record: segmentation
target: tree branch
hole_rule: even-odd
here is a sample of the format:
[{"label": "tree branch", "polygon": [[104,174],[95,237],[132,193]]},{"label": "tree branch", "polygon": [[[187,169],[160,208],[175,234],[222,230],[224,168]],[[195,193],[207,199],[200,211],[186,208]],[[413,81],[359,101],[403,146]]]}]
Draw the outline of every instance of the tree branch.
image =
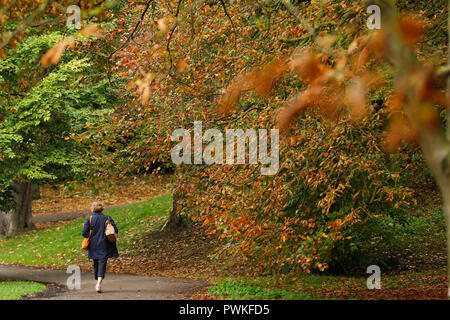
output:
[{"label": "tree branch", "polygon": [[[170,48],[170,44],[174,33],[178,25],[178,22],[176,19],[175,24],[171,31],[166,45],[166,49],[168,53],[170,66],[169,67],[169,75],[172,76],[171,73],[171,72],[173,65],[173,61]],[[180,11],[181,4],[183,0],[179,0],[176,11],[175,18],[177,19]]]},{"label": "tree branch", "polygon": [[121,46],[115,50],[109,55],[109,59],[117,52],[120,50],[122,50],[133,37],[140,25],[144,19],[147,12],[150,6],[150,4],[154,1],[152,0],[148,0],[144,9],[144,10],[141,15],[139,20],[136,24],[133,30]]}]

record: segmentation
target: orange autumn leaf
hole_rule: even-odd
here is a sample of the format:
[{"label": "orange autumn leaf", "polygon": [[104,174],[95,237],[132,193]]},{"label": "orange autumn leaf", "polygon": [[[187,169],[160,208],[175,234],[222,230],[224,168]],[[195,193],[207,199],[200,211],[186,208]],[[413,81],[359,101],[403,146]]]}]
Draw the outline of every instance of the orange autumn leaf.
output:
[{"label": "orange autumn leaf", "polygon": [[352,120],[359,120],[366,116],[368,112],[368,105],[365,92],[366,90],[362,80],[360,79],[355,79],[351,84],[346,90],[345,95],[345,103],[349,108]]},{"label": "orange autumn leaf", "polygon": [[297,72],[309,82],[313,82],[319,78],[328,75],[333,70],[321,63],[319,57],[308,52],[298,55],[293,57],[289,63],[290,70]]},{"label": "orange autumn leaf", "polygon": [[401,115],[395,115],[391,120],[389,124],[384,142],[384,148],[389,152],[395,152],[402,143],[415,141],[417,138],[417,130],[409,120],[405,116]]},{"label": "orange autumn leaf", "polygon": [[279,59],[271,62],[259,69],[253,72],[249,77],[253,84],[254,89],[259,95],[263,96],[267,96],[272,90],[277,81],[288,71],[288,65],[286,59]]},{"label": "orange autumn leaf", "polygon": [[157,22],[158,29],[163,33],[167,33],[169,30],[168,23],[168,19],[166,18],[161,18],[163,19],[159,19]]},{"label": "orange autumn leaf", "polygon": [[13,39],[12,38],[9,42],[10,47],[14,50],[17,50],[18,46],[17,45]]},{"label": "orange autumn leaf", "polygon": [[398,21],[398,27],[400,34],[401,38],[405,41],[406,45],[413,46],[420,40],[420,38],[424,33],[425,27],[425,23],[421,20],[416,17],[411,16],[407,15],[402,15]]},{"label": "orange autumn leaf", "polygon": [[57,64],[60,60],[67,47],[71,46],[72,45],[74,41],[73,37],[69,37],[69,38],[61,40],[55,45],[41,58],[40,62],[43,67],[48,67],[48,66]]},{"label": "orange autumn leaf", "polygon": [[390,114],[394,115],[403,113],[403,107],[406,102],[406,94],[400,91],[396,91],[388,97],[386,101],[386,105],[389,109]]},{"label": "orange autumn leaf", "polygon": [[102,32],[103,33],[101,29],[98,25],[94,24],[90,24],[79,31],[80,34],[85,37],[100,36],[98,37],[102,36]]},{"label": "orange autumn leaf", "polygon": [[235,78],[227,88],[222,96],[218,101],[219,109],[220,113],[226,114],[236,109],[238,103],[241,96],[243,92],[251,89],[253,85],[253,76],[249,73],[244,73],[239,76]]},{"label": "orange autumn leaf", "polygon": [[226,90],[224,95],[221,98],[218,103],[219,107],[219,112],[226,114],[231,111],[235,109],[240,98],[242,93],[242,89],[240,85],[239,86],[240,81],[235,81],[237,82],[232,83]]},{"label": "orange autumn leaf", "polygon": [[442,105],[447,105],[448,103],[446,93],[442,90],[438,89],[439,84],[436,82],[435,73],[436,71],[434,66],[424,66],[414,75],[417,81],[416,89],[414,93],[414,101],[425,101],[434,103]]},{"label": "orange autumn leaf", "polygon": [[182,59],[177,62],[177,69],[179,73],[184,72],[187,68],[188,67],[188,63],[187,62],[188,58],[184,58],[186,59]]},{"label": "orange autumn leaf", "polygon": [[312,106],[317,99],[321,92],[320,87],[310,87],[299,94],[294,98],[286,103],[286,104],[280,111],[277,117],[277,122],[282,132],[286,132],[287,129],[296,117],[297,117],[301,114],[307,109]]},{"label": "orange autumn leaf", "polygon": [[[363,67],[369,61],[374,58],[379,59],[383,58],[386,54],[387,48],[387,35],[382,31],[378,30],[373,32],[369,35],[361,39],[358,45],[362,47],[362,49],[358,55],[356,55],[357,58],[355,66],[357,70]],[[354,48],[352,51],[356,51]]]},{"label": "orange autumn leaf", "polygon": [[138,88],[137,92],[140,96],[140,102],[144,105],[148,104],[149,101],[151,96],[151,85],[155,79],[155,75],[151,73],[147,73],[143,79],[136,80],[134,83]]},{"label": "orange autumn leaf", "polygon": [[328,87],[324,86],[322,90],[322,94],[318,98],[316,105],[318,112],[323,116],[329,119],[336,119],[343,105],[344,101],[344,91],[342,86],[338,83],[331,83]]},{"label": "orange autumn leaf", "polygon": [[414,119],[417,123],[431,131],[437,128],[439,124],[439,116],[437,111],[431,103],[425,103],[416,103],[411,107]]}]

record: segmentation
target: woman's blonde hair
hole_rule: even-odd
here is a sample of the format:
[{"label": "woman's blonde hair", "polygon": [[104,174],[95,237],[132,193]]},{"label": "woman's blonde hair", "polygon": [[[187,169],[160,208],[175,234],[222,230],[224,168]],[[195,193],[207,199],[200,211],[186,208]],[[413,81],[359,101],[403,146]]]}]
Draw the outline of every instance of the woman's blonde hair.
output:
[{"label": "woman's blonde hair", "polygon": [[91,206],[91,211],[92,213],[97,212],[102,212],[104,209],[103,204],[99,201],[94,201]]}]

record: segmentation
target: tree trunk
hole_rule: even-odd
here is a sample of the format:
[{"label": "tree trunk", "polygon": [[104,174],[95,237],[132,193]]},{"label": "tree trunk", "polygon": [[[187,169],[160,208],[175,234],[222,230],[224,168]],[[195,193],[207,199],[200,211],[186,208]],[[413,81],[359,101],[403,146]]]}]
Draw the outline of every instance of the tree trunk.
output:
[{"label": "tree trunk", "polygon": [[6,235],[8,231],[8,226],[9,224],[8,219],[8,215],[3,212],[0,211],[0,235]]},{"label": "tree trunk", "polygon": [[185,227],[185,221],[180,215],[177,210],[177,204],[179,196],[178,195],[176,191],[174,191],[173,194],[172,198],[173,198],[172,204],[172,208],[169,214],[168,220],[167,221],[162,228],[162,230],[174,230]]},{"label": "tree trunk", "polygon": [[17,233],[25,230],[34,228],[34,224],[32,222],[32,213],[31,209],[32,203],[32,186],[30,182],[20,183],[14,182],[12,183],[13,189],[13,193],[14,201],[17,206],[8,213],[0,212],[0,234],[10,236],[17,234]]}]

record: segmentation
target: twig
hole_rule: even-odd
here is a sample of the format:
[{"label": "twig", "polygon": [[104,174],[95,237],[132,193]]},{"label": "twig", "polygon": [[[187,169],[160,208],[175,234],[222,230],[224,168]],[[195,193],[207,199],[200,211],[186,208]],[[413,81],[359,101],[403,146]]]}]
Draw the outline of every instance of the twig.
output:
[{"label": "twig", "polygon": [[150,5],[153,1],[154,0],[149,0],[148,2],[147,0],[146,6],[143,11],[138,22],[136,23],[135,27],[131,33],[120,47],[113,51],[109,56],[110,59],[114,54],[120,50],[122,50],[133,37],[143,20],[150,6]]},{"label": "twig", "polygon": [[113,51],[106,59],[107,69],[107,73],[108,81],[111,85],[111,79],[109,71],[110,69],[110,61],[113,55],[120,50],[122,50],[133,37],[139,27],[145,16],[153,0],[148,0],[144,9],[144,10],[141,15],[139,20],[136,24],[132,32],[127,38],[121,46]]},{"label": "twig", "polygon": [[[170,48],[170,44],[174,33],[178,25],[178,21],[176,19],[175,24],[171,31],[166,45],[166,49],[168,53],[170,65],[169,68],[169,74],[170,76],[171,72],[173,65],[173,61]],[[183,0],[179,0],[176,11],[175,18],[178,19],[178,17],[180,10],[181,4]]]}]

